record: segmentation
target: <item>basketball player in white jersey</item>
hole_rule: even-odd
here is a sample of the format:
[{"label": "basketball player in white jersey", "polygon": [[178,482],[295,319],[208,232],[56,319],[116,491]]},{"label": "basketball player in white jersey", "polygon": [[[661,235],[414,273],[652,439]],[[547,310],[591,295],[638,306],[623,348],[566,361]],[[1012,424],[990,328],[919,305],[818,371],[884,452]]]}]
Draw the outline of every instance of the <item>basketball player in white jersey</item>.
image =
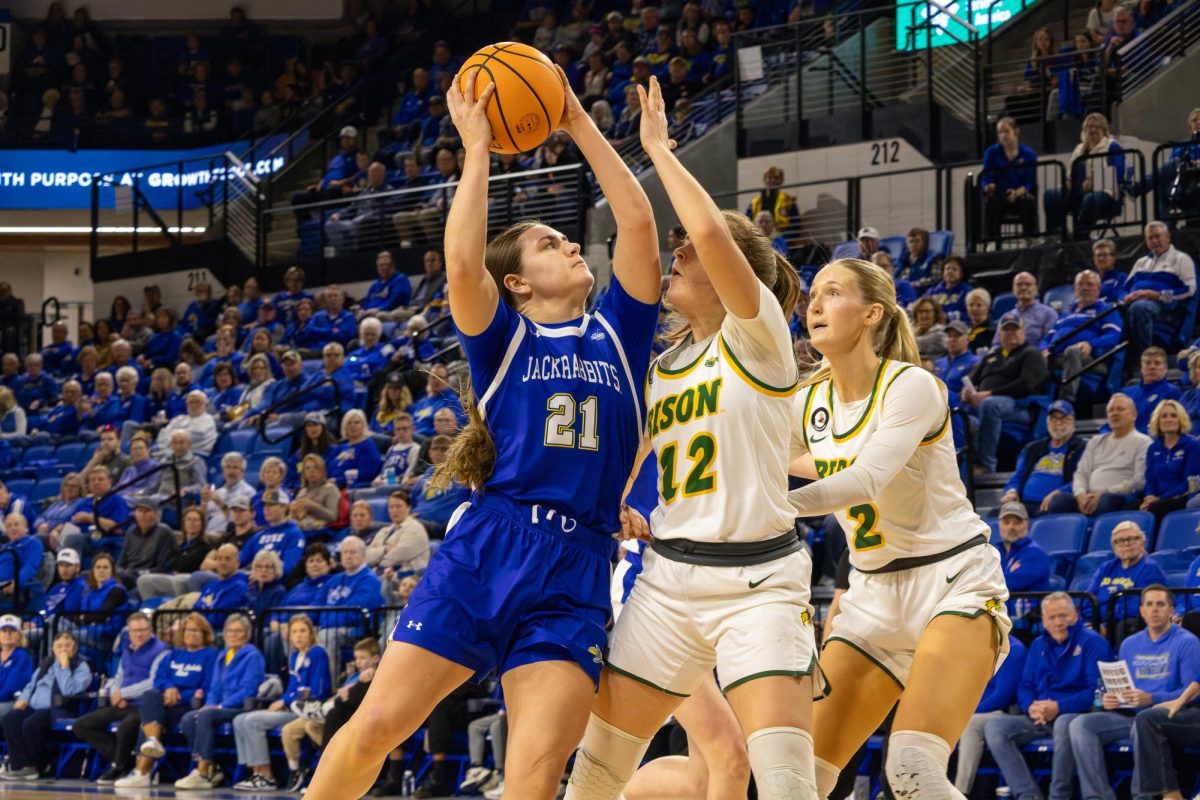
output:
[{"label": "basketball player in white jersey", "polygon": [[897,798],[904,800],[962,800],[946,776],[948,757],[1007,648],[1006,588],[997,551],[988,544],[989,529],[972,509],[961,481],[952,442],[946,387],[920,367],[917,346],[905,311],[897,305],[893,281],[878,265],[847,258],[827,264],[814,279],[806,318],[814,347],[825,357],[816,372],[804,381],[794,401],[793,451],[815,482],[789,493],[796,510],[805,517],[833,513],[847,535],[853,572],[822,656],[822,668],[833,691],[814,712],[817,778],[821,797],[827,796],[844,766],[899,700],[884,770]]},{"label": "basketball player in white jersey", "polygon": [[817,668],[809,592],[811,561],[794,532],[794,515],[786,493],[791,402],[799,379],[786,318],[799,294],[799,276],[749,220],[735,212],[723,213],[671,152],[661,91],[653,78],[649,93],[638,87],[642,102],[641,137],[689,239],[675,251],[668,301],[683,318],[677,345],[658,358],[648,385],[648,430],[658,467],[658,503],[651,515],[652,538],[642,572],[615,627],[598,700],[575,763],[566,797],[570,800],[616,800],[633,775],[654,733],[685,697],[695,693],[714,668],[746,739],[750,765],[762,800],[815,799],[813,744],[809,729]]}]

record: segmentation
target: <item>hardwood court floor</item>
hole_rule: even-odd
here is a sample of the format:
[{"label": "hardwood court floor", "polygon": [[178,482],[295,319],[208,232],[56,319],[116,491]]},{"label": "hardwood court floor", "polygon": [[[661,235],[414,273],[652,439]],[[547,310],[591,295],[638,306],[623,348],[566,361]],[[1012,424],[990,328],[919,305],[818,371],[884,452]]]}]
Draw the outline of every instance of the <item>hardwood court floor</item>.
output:
[{"label": "hardwood court floor", "polygon": [[[219,790],[203,791],[178,791],[171,787],[158,786],[145,789],[115,789],[81,781],[54,781],[45,780],[32,783],[25,783],[0,781],[0,800],[53,800],[59,798],[82,800],[159,800],[165,798],[190,798],[196,800],[267,800],[271,798],[293,800],[301,796],[280,791],[260,793],[235,791],[228,787]],[[457,800],[452,797],[444,800]]]}]

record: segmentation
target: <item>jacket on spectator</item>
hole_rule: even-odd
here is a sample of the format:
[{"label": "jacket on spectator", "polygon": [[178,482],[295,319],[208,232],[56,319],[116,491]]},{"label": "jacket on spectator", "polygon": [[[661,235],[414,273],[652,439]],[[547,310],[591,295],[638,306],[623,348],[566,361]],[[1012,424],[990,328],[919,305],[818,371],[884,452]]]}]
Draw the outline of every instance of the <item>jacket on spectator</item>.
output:
[{"label": "jacket on spectator", "polygon": [[309,323],[308,327],[325,342],[336,341],[345,345],[357,336],[357,323],[353,314],[345,309],[336,315],[331,315],[328,310],[322,310],[313,315]]},{"label": "jacket on spectator", "polygon": [[1142,257],[1135,264],[1126,281],[1122,296],[1138,290],[1152,290],[1162,293],[1162,302],[1171,302],[1190,298],[1197,288],[1195,266],[1191,258],[1171,245],[1161,256],[1156,257],[1151,254]]},{"label": "jacket on spectator", "polygon": [[1106,640],[1077,621],[1071,628],[1065,642],[1059,644],[1047,632],[1037,638],[1030,646],[1018,690],[1018,702],[1024,713],[1034,701],[1050,699],[1057,702],[1060,713],[1081,713],[1090,709],[1100,676],[1098,662],[1110,659],[1112,652]]},{"label": "jacket on spectator", "polygon": [[1169,399],[1177,400],[1182,396],[1182,392],[1178,387],[1165,379],[1149,384],[1142,382],[1122,388],[1121,392],[1133,400],[1137,409],[1137,417],[1136,426],[1137,430],[1143,433],[1147,432],[1152,414],[1155,408],[1162,400]]},{"label": "jacket on spectator", "polygon": [[173,532],[163,524],[159,523],[145,533],[135,524],[126,531],[120,554],[117,561],[118,570],[137,573],[161,571],[168,560],[178,552],[178,545]]},{"label": "jacket on spectator", "polygon": [[[1120,559],[1114,558],[1104,563],[1093,576],[1087,591],[1097,598],[1100,602],[1102,614],[1107,611],[1110,600],[1118,591],[1140,589],[1155,583],[1166,585],[1168,582],[1164,573],[1157,563],[1148,555],[1144,555],[1140,560],[1127,568],[1123,567]],[[1115,619],[1119,620],[1138,616],[1139,597],[1127,596],[1118,601],[1119,605],[1115,610]]]},{"label": "jacket on spectator", "polygon": [[1005,581],[1010,592],[1035,592],[1048,590],[1051,567],[1049,556],[1031,537],[1027,536],[1011,544],[1002,543],[996,546],[1000,553]]},{"label": "jacket on spectator", "polygon": [[1200,675],[1200,641],[1191,633],[1178,625],[1173,624],[1157,641],[1152,641],[1147,630],[1143,630],[1124,639],[1119,648],[1119,658],[1127,663],[1135,688],[1150,693],[1153,705],[1176,699],[1191,681]]},{"label": "jacket on spectator", "polygon": [[86,580],[81,576],[76,576],[72,581],[55,583],[47,590],[44,600],[44,610],[47,617],[52,616],[61,610],[80,610],[83,595],[87,587]]},{"label": "jacket on spectator", "polygon": [[[284,598],[281,605],[288,607],[298,607],[324,605],[330,583],[337,575],[328,573],[315,579],[308,577],[291,589]],[[273,615],[272,619],[281,623],[286,623],[288,616],[287,612]]]},{"label": "jacket on spectator", "polygon": [[988,683],[975,713],[988,713],[996,711],[1006,711],[1017,702],[1017,692],[1027,658],[1027,649],[1023,643],[1013,635],[1008,635],[1010,651],[1001,666]]},{"label": "jacket on spectator", "polygon": [[234,609],[244,605],[248,590],[248,576],[241,572],[236,572],[226,579],[216,578],[204,584],[200,590],[200,596],[194,605],[194,609]]},{"label": "jacket on spectator", "polygon": [[302,557],[305,547],[305,536],[296,523],[290,520],[286,520],[278,525],[263,528],[253,535],[240,551],[240,565],[247,568],[260,550],[269,550],[275,552],[283,562],[285,575],[289,574]]},{"label": "jacket on spectator", "polygon": [[32,657],[26,649],[21,647],[16,647],[10,654],[8,658],[0,662],[0,702],[10,702],[15,700],[18,692],[29,682],[34,670]]},{"label": "jacket on spectator", "polygon": [[[19,573],[16,577],[17,585],[22,589],[29,589],[33,583],[38,583],[37,576],[42,564],[43,556],[43,547],[39,537],[32,535],[26,535],[14,542],[6,541],[0,551],[11,549],[17,556],[19,563]],[[11,556],[0,556],[0,585],[14,580],[14,561]]]},{"label": "jacket on spectator", "polygon": [[1124,287],[1129,274],[1115,269],[1111,269],[1101,275],[1101,286],[1100,299],[1109,303],[1117,303],[1124,297],[1125,291]]},{"label": "jacket on spectator", "polygon": [[20,693],[21,699],[25,700],[34,711],[45,710],[57,705],[64,699],[70,699],[83,694],[92,682],[92,672],[88,662],[77,654],[71,659],[67,668],[62,667],[53,656],[46,657],[40,664]]},{"label": "jacket on spectator", "polygon": [[1019,455],[1014,473],[1005,487],[1005,491],[1014,490],[1018,492],[1022,501],[1029,503],[1039,503],[1053,491],[1072,492],[1072,480],[1086,444],[1079,436],[1074,435],[1060,447],[1052,447],[1049,438],[1038,439],[1026,445]]},{"label": "jacket on spectator", "polygon": [[1035,394],[1043,385],[1047,376],[1046,362],[1038,350],[1027,343],[1007,352],[998,348],[988,353],[972,371],[971,380],[979,391],[990,391],[993,395],[1022,398]]},{"label": "jacket on spectator", "polygon": [[77,609],[64,606],[61,611],[73,611],[77,610],[91,612],[120,610],[126,603],[128,598],[127,592],[116,578],[109,578],[102,584],[94,589],[86,586],[80,597],[80,607]]},{"label": "jacket on spectator", "polygon": [[338,573],[328,585],[324,605],[333,606],[352,606],[373,609],[383,604],[381,579],[364,563],[354,574],[346,572]]},{"label": "jacket on spectator", "polygon": [[195,651],[179,648],[169,651],[159,663],[153,679],[153,687],[163,693],[170,688],[178,689],[182,703],[190,703],[198,689],[204,689],[214,674],[217,651],[214,647],[204,647]]},{"label": "jacket on spectator", "polygon": [[44,372],[36,378],[32,378],[25,374],[19,375],[10,387],[19,405],[27,411],[31,410],[31,406],[35,403],[40,404],[38,410],[45,410],[56,401],[59,391],[56,381]]},{"label": "jacket on spectator", "polygon": [[60,436],[72,436],[80,432],[81,422],[76,406],[59,403],[47,412],[41,424],[35,427],[44,432]]},{"label": "jacket on spectator", "polygon": [[75,348],[69,340],[57,344],[53,343],[45,345],[40,351],[43,361],[43,370],[47,373],[54,375],[65,375],[68,370],[64,369],[64,364],[70,364],[75,354]]},{"label": "jacket on spectator", "polygon": [[205,705],[217,706],[227,709],[243,709],[247,700],[253,700],[257,695],[257,691],[265,676],[265,660],[260,650],[252,644],[245,644],[234,653],[225,647],[218,654],[205,691]]},{"label": "jacket on spectator", "polygon": [[1154,439],[1147,451],[1146,468],[1146,483],[1143,491],[1144,495],[1164,498],[1194,495],[1200,488],[1200,441],[1189,435],[1182,435],[1174,447],[1168,449],[1161,437]]},{"label": "jacket on spectator", "polygon": [[[286,326],[292,324],[295,320],[295,307],[304,299],[316,302],[313,294],[307,291],[302,290],[293,294],[285,291],[277,293],[271,301],[277,312],[277,319]],[[253,317],[243,317],[244,319],[257,318],[257,308],[256,306]]]},{"label": "jacket on spectator", "polygon": [[398,524],[391,524],[378,531],[367,549],[366,563],[373,567],[386,568],[390,567],[402,572],[424,569],[429,563],[429,539],[427,531],[421,523],[411,516]]},{"label": "jacket on spectator", "polygon": [[153,687],[153,676],[160,663],[172,649],[168,645],[155,637],[151,637],[142,647],[135,651],[130,648],[127,636],[123,635],[121,639],[120,654],[118,669],[111,683],[120,690],[122,698],[129,701],[136,701],[147,691]]},{"label": "jacket on spectator", "polygon": [[1037,186],[1036,167],[1038,156],[1032,148],[1024,144],[1019,145],[1018,154],[1014,159],[1008,159],[1001,144],[996,143],[989,146],[984,153],[979,185],[982,189],[994,183],[1002,197],[1005,190],[1022,187],[1030,195],[1036,194]]},{"label": "jacket on spectator", "polygon": [[1068,346],[1086,341],[1091,347],[1093,357],[1100,355],[1113,347],[1121,340],[1123,328],[1122,320],[1119,313],[1109,314],[1102,323],[1090,326],[1067,338],[1062,337],[1110,308],[1110,303],[1100,300],[1082,309],[1076,304],[1059,318],[1043,338],[1038,346],[1040,350],[1050,350],[1055,354],[1064,352]]},{"label": "jacket on spectator", "polygon": [[949,404],[951,408],[957,408],[961,406],[961,395],[963,387],[963,378],[970,373],[979,362],[980,358],[970,351],[965,351],[957,357],[953,357],[948,354],[935,362],[934,366],[936,375],[946,384],[949,394]]},{"label": "jacket on spectator", "polygon": [[301,699],[301,690],[308,690],[307,700],[324,700],[333,693],[331,676],[332,672],[328,655],[322,646],[315,645],[302,654],[299,650],[293,651],[288,661],[288,669],[289,681],[287,689],[281,697],[286,709],[294,700]]},{"label": "jacket on spectator", "polygon": [[[338,485],[347,487],[369,485],[379,473],[382,466],[382,459],[377,445],[372,438],[368,437],[356,444],[340,443],[332,446],[326,454],[328,477]],[[346,473],[351,470],[356,470],[358,474],[353,481],[348,480]]]},{"label": "jacket on spectator", "polygon": [[267,609],[280,606],[287,592],[284,582],[280,579],[264,585],[254,582],[249,583],[245,601],[245,605],[253,611],[258,619],[266,614]]},{"label": "jacket on spectator", "polygon": [[179,353],[183,338],[176,330],[157,332],[152,335],[141,354],[156,367],[173,368],[178,359]]},{"label": "jacket on spectator", "polygon": [[396,272],[386,280],[380,278],[375,280],[370,286],[366,296],[362,301],[360,307],[364,310],[385,310],[389,311],[409,303],[412,292],[410,281],[404,273]]}]

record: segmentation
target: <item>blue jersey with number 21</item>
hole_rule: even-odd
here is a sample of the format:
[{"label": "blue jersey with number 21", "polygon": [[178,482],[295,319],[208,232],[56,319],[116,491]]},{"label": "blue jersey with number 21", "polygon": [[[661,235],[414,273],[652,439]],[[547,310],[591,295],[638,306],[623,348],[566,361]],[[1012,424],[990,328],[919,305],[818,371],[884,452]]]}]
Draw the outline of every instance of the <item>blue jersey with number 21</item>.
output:
[{"label": "blue jersey with number 21", "polygon": [[606,535],[619,529],[619,502],[640,443],[645,421],[644,388],[659,305],[642,303],[629,296],[615,277],[596,312],[564,324],[536,324],[500,301],[490,326],[478,336],[461,336],[480,410],[498,449],[495,468],[484,488],[485,494],[498,494],[518,504],[539,507],[539,515],[550,510],[581,526]]}]

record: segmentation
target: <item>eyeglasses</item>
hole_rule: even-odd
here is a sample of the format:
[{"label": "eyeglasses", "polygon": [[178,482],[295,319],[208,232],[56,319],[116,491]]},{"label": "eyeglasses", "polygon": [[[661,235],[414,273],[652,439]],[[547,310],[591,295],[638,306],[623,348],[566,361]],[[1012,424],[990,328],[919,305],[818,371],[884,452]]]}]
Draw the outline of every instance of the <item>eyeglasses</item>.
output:
[{"label": "eyeglasses", "polygon": [[1112,544],[1115,546],[1126,546],[1136,544],[1142,541],[1142,537],[1124,537],[1112,540]]}]

